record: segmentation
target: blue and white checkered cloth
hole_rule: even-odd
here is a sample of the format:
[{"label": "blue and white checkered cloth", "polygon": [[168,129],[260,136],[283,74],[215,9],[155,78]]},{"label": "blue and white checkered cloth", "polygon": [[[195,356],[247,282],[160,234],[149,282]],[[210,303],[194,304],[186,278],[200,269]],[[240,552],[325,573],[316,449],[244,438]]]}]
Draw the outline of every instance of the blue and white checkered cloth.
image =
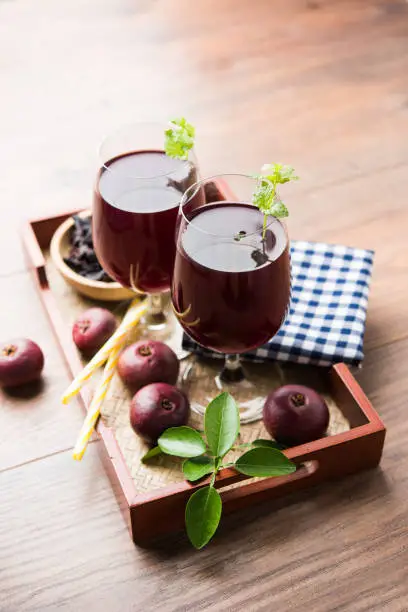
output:
[{"label": "blue and white checkered cloth", "polygon": [[[370,281],[374,255],[373,251],[337,245],[295,241],[291,243],[292,283],[292,297],[290,311],[284,324],[277,334],[265,345],[245,354],[244,357],[253,361],[275,360],[314,364],[324,366],[339,362],[358,365],[364,357],[363,344]],[[200,346],[185,334],[183,340],[183,348],[205,356],[221,357],[220,353],[215,353]]]}]

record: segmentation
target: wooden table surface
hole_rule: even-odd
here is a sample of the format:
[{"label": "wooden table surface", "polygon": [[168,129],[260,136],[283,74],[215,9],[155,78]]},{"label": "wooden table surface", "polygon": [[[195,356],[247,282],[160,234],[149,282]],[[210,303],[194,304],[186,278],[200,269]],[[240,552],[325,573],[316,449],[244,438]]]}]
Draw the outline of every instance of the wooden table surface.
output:
[{"label": "wooden table surface", "polygon": [[[408,286],[408,3],[397,0],[0,0],[0,245],[1,339],[23,334],[38,341],[46,352],[45,382],[36,396],[17,392],[0,396],[0,610],[23,611],[231,610],[328,611],[408,611],[408,519]],[[181,536],[155,550],[136,549],[130,540],[93,442],[83,464],[74,464],[70,453],[83,417],[79,406],[61,407],[59,398],[69,378],[24,261],[17,229],[25,219],[89,205],[100,139],[121,123],[144,118],[162,118],[183,113],[197,126],[199,159],[204,174],[226,171],[256,171],[263,162],[279,160],[293,164],[303,179],[286,193],[292,211],[289,226],[292,237],[348,244],[377,250],[366,334],[366,361],[357,377],[389,428],[381,469],[367,473],[228,518],[211,545],[197,554]]]}]

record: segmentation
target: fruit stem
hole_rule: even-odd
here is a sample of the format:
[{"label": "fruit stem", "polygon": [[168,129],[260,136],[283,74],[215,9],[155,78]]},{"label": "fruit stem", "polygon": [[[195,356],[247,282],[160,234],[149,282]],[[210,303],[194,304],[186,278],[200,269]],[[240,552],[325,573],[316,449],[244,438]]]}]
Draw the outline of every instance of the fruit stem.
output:
[{"label": "fruit stem", "polygon": [[6,345],[8,346],[4,347],[2,352],[4,356],[9,357],[7,356],[11,356],[16,352],[17,348],[15,345]]},{"label": "fruit stem", "polygon": [[161,403],[161,404],[164,409],[169,411],[173,409],[173,407],[174,407],[172,402],[166,398],[164,398]]},{"label": "fruit stem", "polygon": [[79,323],[79,328],[82,333],[86,333],[88,330],[90,326],[90,321],[88,320],[84,320]]},{"label": "fruit stem", "polygon": [[299,407],[304,406],[306,402],[305,400],[305,396],[301,393],[297,393],[290,396],[290,398],[291,402],[293,403],[295,407]]},{"label": "fruit stem", "polygon": [[149,356],[153,353],[148,345],[141,345],[143,346],[139,347],[138,351],[141,356]]}]

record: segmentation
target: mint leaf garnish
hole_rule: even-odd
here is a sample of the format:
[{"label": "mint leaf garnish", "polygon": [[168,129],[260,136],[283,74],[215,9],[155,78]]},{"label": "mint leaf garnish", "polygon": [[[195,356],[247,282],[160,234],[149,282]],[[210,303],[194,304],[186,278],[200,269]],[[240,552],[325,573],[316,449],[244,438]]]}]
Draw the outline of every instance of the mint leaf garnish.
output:
[{"label": "mint leaf garnish", "polygon": [[258,181],[257,187],[253,194],[252,202],[264,214],[263,235],[264,239],[266,230],[268,216],[272,216],[276,218],[283,218],[288,217],[289,213],[287,208],[277,195],[277,186],[294,180],[298,180],[299,177],[295,175],[294,168],[288,165],[276,164],[266,164],[261,168],[262,174],[255,177]]},{"label": "mint leaf garnish", "polygon": [[270,181],[273,185],[282,184],[293,180],[297,180],[300,178],[295,175],[295,171],[292,166],[275,163],[276,164],[264,164],[261,169],[262,175]]},{"label": "mint leaf garnish", "polygon": [[187,160],[189,152],[192,148],[194,144],[195,128],[183,117],[181,118],[175,118],[170,121],[168,129],[165,130],[165,139],[164,148],[165,152],[169,157]]},{"label": "mint leaf garnish", "polygon": [[269,210],[274,203],[274,195],[275,191],[273,185],[259,177],[259,182],[258,186],[256,190],[253,194],[252,203],[258,207],[260,211],[265,214],[269,214]]}]

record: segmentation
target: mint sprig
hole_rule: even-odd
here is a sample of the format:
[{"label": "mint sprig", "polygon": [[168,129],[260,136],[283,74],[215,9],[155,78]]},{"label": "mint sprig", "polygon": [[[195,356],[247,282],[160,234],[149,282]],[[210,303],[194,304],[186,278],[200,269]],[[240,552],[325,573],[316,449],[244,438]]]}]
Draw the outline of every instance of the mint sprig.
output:
[{"label": "mint sprig", "polygon": [[264,214],[263,229],[263,240],[265,236],[268,215],[277,218],[283,218],[288,217],[289,213],[286,206],[277,195],[277,186],[291,181],[300,179],[295,174],[294,168],[288,165],[275,164],[265,164],[261,170],[262,174],[255,176],[258,180],[257,187],[253,194],[252,203]]},{"label": "mint sprig", "polygon": [[[234,446],[240,430],[240,420],[238,406],[231,395],[224,392],[211,401],[207,407],[204,420],[206,442],[199,432],[189,427],[177,427],[166,430],[158,440],[158,445],[143,457],[143,463],[160,452],[186,458],[183,464],[183,473],[187,480],[195,482],[211,474],[210,483],[194,492],[190,497],[186,506],[185,519],[187,535],[195,548],[199,549],[208,544],[218,528],[222,512],[222,499],[214,486],[217,473],[223,468],[232,466],[239,472],[252,477],[266,477],[287,475],[295,471],[296,467],[280,449],[278,444],[271,440],[256,440],[251,443]],[[237,450],[243,448],[249,449],[232,463],[223,463],[224,458],[230,450]]]},{"label": "mint sprig", "polygon": [[264,164],[261,169],[262,175],[267,179],[274,185],[281,184],[291,181],[300,179],[296,174],[295,176],[295,171],[293,167],[289,165],[284,165],[277,163],[272,164]]},{"label": "mint sprig", "polygon": [[184,160],[188,159],[189,152],[194,145],[195,129],[184,117],[170,120],[168,129],[165,130],[164,152],[170,157]]}]

